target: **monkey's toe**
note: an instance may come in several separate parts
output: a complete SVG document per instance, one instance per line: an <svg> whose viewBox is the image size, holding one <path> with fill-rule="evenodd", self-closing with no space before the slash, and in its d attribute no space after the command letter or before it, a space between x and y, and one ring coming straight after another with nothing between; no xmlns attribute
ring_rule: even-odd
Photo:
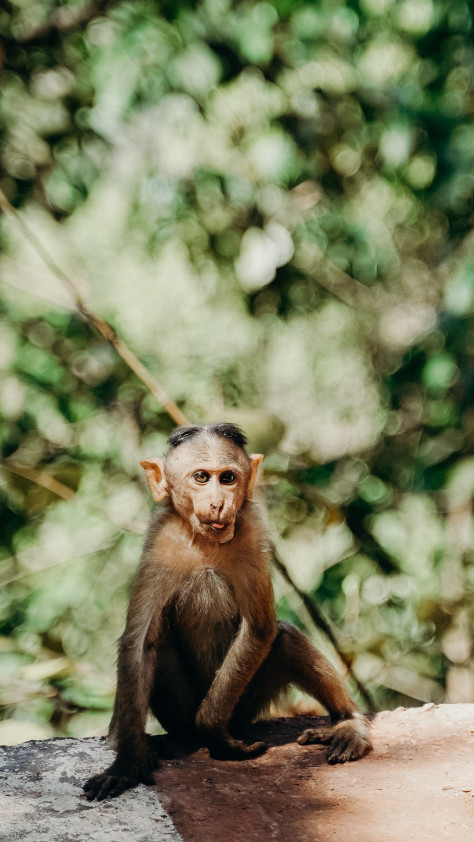
<svg viewBox="0 0 474 842"><path fill-rule="evenodd" d="M358 737L356 737L348 742L342 739L333 741L327 751L326 759L329 764L343 763L349 761L353 761L359 759L372 749L371 743Z"/></svg>
<svg viewBox="0 0 474 842"><path fill-rule="evenodd" d="M368 731L363 730L361 731L347 727L340 731L336 731L332 740L328 748L326 757L329 764L342 763L359 759L372 749L372 745Z"/></svg>
<svg viewBox="0 0 474 842"><path fill-rule="evenodd" d="M329 764L342 763L359 759L372 749L368 726L362 718L343 720L332 726L323 726L307 729L297 738L297 742L302 745L313 742L328 744L326 759Z"/></svg>

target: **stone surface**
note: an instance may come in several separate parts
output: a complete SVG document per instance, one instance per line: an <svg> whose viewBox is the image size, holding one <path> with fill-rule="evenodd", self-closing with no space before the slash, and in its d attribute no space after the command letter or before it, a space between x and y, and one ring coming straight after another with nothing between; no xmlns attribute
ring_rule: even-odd
<svg viewBox="0 0 474 842"><path fill-rule="evenodd" d="M313 721L305 717L282 720L258 727L256 735L270 743L269 752L257 759L241 763L215 762L202 750L187 758L164 762L155 776L166 807L186 842L257 842L271 840L277 842L466 842L474 841L474 705L461 704L405 709L377 714L372 724L374 751L359 761L336 766L326 765L324 747L313 745L295 746L296 736Z"/></svg>
<svg viewBox="0 0 474 842"><path fill-rule="evenodd" d="M205 749L177 759L163 761L156 775L156 787L141 786L113 800L89 804L81 794L81 782L110 763L112 754L101 739L68 739L26 743L0 750L0 777L2 781L0 800L0 841L46 842L122 842L223 842L267 842L443 842L470 842L474 837L474 705L461 704L405 709L377 714L372 724L374 751L356 763L328 767L323 746L294 744L297 735L315 720L306 716L255 725L255 735L268 741L269 751L258 759L238 763L213 761Z"/></svg>
<svg viewBox="0 0 474 842"><path fill-rule="evenodd" d="M98 842L181 842L181 838L160 802L158 794L152 789L142 786L118 799L91 804L81 796L81 784L92 774L110 764L114 754L101 739L50 739L42 741L33 741L0 750L0 841L9 842Z"/></svg>

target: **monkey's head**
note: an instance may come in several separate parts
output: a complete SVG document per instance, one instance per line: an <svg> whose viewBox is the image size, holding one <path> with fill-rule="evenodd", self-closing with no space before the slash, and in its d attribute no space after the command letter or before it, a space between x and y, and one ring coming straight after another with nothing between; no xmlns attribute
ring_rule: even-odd
<svg viewBox="0 0 474 842"><path fill-rule="evenodd" d="M164 459L148 459L141 462L154 501L169 499L176 512L190 524L194 533L200 534L209 540L223 544L233 539L238 514L247 499L251 497L259 465L263 458L261 454L248 454L245 448L247 439L238 427L228 422L210 425L177 427L171 434L168 441L170 447Z"/></svg>

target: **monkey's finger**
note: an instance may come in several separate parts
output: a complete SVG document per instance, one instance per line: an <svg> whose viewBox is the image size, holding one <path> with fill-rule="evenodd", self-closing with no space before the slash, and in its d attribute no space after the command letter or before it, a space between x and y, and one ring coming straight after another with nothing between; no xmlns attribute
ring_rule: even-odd
<svg viewBox="0 0 474 842"><path fill-rule="evenodd" d="M99 802L107 798L114 798L119 796L127 789L133 788L139 783L138 778L134 777L120 776L104 776L105 779L101 788L96 797Z"/></svg>
<svg viewBox="0 0 474 842"><path fill-rule="evenodd" d="M88 781L86 785L82 788L85 790L87 799L88 801L92 801L96 799L100 801L99 795L104 786L107 776L102 774L96 776Z"/></svg>
<svg viewBox="0 0 474 842"><path fill-rule="evenodd" d="M268 747L266 743L258 741L245 747L247 757L256 757L261 755L266 752Z"/></svg>
<svg viewBox="0 0 474 842"><path fill-rule="evenodd" d="M96 796L96 800L100 802L111 796L114 797L113 793L116 792L117 797L122 791L119 786L113 786L110 781L105 781Z"/></svg>
<svg viewBox="0 0 474 842"><path fill-rule="evenodd" d="M99 792L103 782L103 775L102 774L91 777L83 786L83 789L86 794L87 800L90 801L94 800Z"/></svg>
<svg viewBox="0 0 474 842"><path fill-rule="evenodd" d="M213 759L230 760L238 760L251 759L264 753L267 748L267 744L263 742L256 742L248 746L242 742L237 740L229 739L229 741L209 746L209 751L210 755Z"/></svg>
<svg viewBox="0 0 474 842"><path fill-rule="evenodd" d="M310 742L325 743L329 742L332 736L332 729L323 727L306 729L302 734L297 737L297 744L303 745Z"/></svg>
<svg viewBox="0 0 474 842"><path fill-rule="evenodd" d="M117 797L127 789L137 785L139 781L135 778L109 775L105 773L90 778L83 787L88 801L96 800L101 801L107 798Z"/></svg>
<svg viewBox="0 0 474 842"><path fill-rule="evenodd" d="M127 789L134 787L139 782L135 779L120 777L110 778L108 782L108 786L103 789L97 797L97 800L102 800L107 797L112 798L118 797L120 795Z"/></svg>

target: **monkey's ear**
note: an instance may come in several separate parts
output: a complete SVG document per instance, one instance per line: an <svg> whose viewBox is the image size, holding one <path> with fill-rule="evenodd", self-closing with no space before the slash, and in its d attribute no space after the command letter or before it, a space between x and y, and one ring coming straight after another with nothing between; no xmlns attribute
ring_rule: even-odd
<svg viewBox="0 0 474 842"><path fill-rule="evenodd" d="M249 500L252 496L254 487L257 477L258 469L260 464L263 459L263 454L249 454L250 462L250 475L247 487L247 491L246 495Z"/></svg>
<svg viewBox="0 0 474 842"><path fill-rule="evenodd" d="M157 503L169 496L168 490L164 476L164 466L163 461L157 458L142 460L139 464L144 468L148 485L153 498Z"/></svg>

